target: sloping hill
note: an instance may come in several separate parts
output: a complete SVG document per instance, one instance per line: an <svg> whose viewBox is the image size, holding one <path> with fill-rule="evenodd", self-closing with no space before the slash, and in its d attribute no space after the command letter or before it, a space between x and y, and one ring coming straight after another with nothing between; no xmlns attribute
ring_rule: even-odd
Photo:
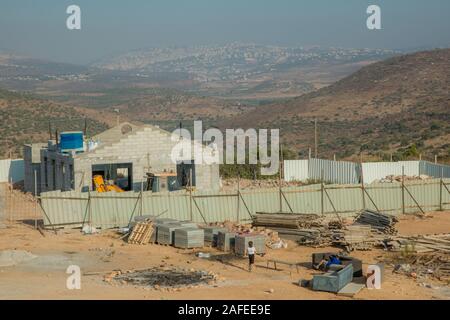
<svg viewBox="0 0 450 320"><path fill-rule="evenodd" d="M284 143L290 147L299 150L305 155L308 148L314 146L313 119L318 118L320 139L319 148L319 156L332 156L334 152L340 157L349 157L357 155L361 152L367 155L386 157L393 153L396 158L414 157L421 153L431 156L437 154L441 157L450 158L450 49L441 49L396 57L364 67L355 73L329 86L308 94L292 99L281 104L273 104L260 107L255 111L223 124L236 126L249 127L281 128Z"/></svg>
<svg viewBox="0 0 450 320"><path fill-rule="evenodd" d="M87 117L88 121L88 134L92 135L101 131L107 128L107 124L102 119L102 115L91 110L87 110L60 105L53 102L37 98L28 94L17 93L0 89L0 130L0 158L5 158L11 156L16 157L21 156L24 143L37 142L46 142L49 136L49 121L53 129L64 130L82 130L84 127L84 118Z"/></svg>

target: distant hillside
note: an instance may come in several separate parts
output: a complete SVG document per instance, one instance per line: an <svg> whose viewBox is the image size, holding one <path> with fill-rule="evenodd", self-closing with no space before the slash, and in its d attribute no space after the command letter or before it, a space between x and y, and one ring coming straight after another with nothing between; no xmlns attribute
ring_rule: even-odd
<svg viewBox="0 0 450 320"><path fill-rule="evenodd" d="M319 124L319 155L329 157L335 153L340 157L354 157L361 152L367 156L388 157L392 152L396 158L417 157L420 152L430 157L436 153L442 158L450 158L450 49L441 49L396 57L364 67L353 74L327 87L285 102L262 106L251 112L223 124L236 126L251 127L281 128L284 143L306 155L308 147L314 148L313 119L317 117Z"/></svg>
<svg viewBox="0 0 450 320"><path fill-rule="evenodd" d="M185 81L183 89L195 92L199 94L224 98L259 101L264 100L273 100L279 98L291 98L332 83L353 72L363 65L390 57L401 52L391 50L375 49L305 47L288 47L252 44L253 43L231 43L222 45L209 45L185 47L152 48L137 50L99 60L93 66L99 68L115 71L127 72L147 77L160 73L171 74L175 73L187 75L191 81ZM179 83L177 88L181 88Z"/></svg>
<svg viewBox="0 0 450 320"><path fill-rule="evenodd" d="M38 142L44 142L48 140L49 134L49 121L52 125L53 129L58 128L59 131L64 130L82 130L84 127L84 117L88 118L88 134L93 135L107 128L107 126L102 120L102 115L88 110L60 105L46 100L40 99L28 94L17 93L0 89L0 120L1 124L0 131L0 158L8 158L10 154L14 157L22 156L23 143Z"/></svg>
<svg viewBox="0 0 450 320"><path fill-rule="evenodd" d="M223 119L240 114L252 107L244 107L240 103L196 95L173 89L155 88L123 87L103 89L95 88L91 90L87 89L81 92L66 92L61 95L55 96L50 96L51 100L56 100L70 105L83 106L93 109L111 113L113 109L120 109L120 114L131 120L138 121L149 122L175 120L193 120L197 119L206 120L212 120Z"/></svg>

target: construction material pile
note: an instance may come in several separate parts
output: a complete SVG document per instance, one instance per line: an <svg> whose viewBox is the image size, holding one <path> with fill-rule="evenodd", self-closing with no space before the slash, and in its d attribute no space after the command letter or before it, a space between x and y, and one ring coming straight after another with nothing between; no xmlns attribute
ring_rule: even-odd
<svg viewBox="0 0 450 320"><path fill-rule="evenodd" d="M213 284L217 278L217 275L207 271L200 271L192 269L168 268L159 268L155 267L150 269L126 272L127 273L115 272L114 274L106 276L104 281L111 282L112 279L124 284L128 283L134 285L149 287L156 289L173 288L180 288L200 285L203 284Z"/></svg>
<svg viewBox="0 0 450 320"><path fill-rule="evenodd" d="M444 254L450 254L450 234L440 234L436 235L407 236L400 236L394 237L386 243L387 247L392 251L398 251L410 253L427 253L436 252Z"/></svg>
<svg viewBox="0 0 450 320"><path fill-rule="evenodd" d="M402 255L387 259L394 267L394 272L404 274L415 279L424 279L430 277L439 280L444 281L448 283L450 280L450 255L437 253L428 253L424 254L412 254Z"/></svg>
<svg viewBox="0 0 450 320"><path fill-rule="evenodd" d="M345 248L348 253L354 250L370 250L376 246L382 246L386 236L377 232L373 232L371 225L360 225L359 224L346 226L340 230L335 230L333 233L333 244Z"/></svg>
<svg viewBox="0 0 450 320"><path fill-rule="evenodd" d="M397 229L396 231L395 225L398 221L394 216L366 209L361 211L359 215L355 218L354 224L365 225L370 225L374 229L382 233L387 234L393 235L397 234Z"/></svg>
<svg viewBox="0 0 450 320"><path fill-rule="evenodd" d="M421 174L423 175L404 176L400 175L389 175L384 178L377 180L374 181L374 183L385 183L402 182L402 180L407 181L413 181L428 180L433 178L431 176L425 175Z"/></svg>
<svg viewBox="0 0 450 320"><path fill-rule="evenodd" d="M133 244L142 244L155 243L166 245L175 245L181 248L195 248L204 246L204 233L203 229L200 229L197 224L190 221L181 221L169 218L160 218L150 215L145 215L141 216L135 216L134 221L129 224L131 231L128 232L128 243ZM184 229L189 230L186 232L179 232L178 235L179 239L176 242L175 230Z"/></svg>
<svg viewBox="0 0 450 320"><path fill-rule="evenodd" d="M279 213L275 214L265 213L258 213L253 216L253 227L259 227L270 228L270 230L275 231L280 237L296 241L302 244L316 246L314 247L325 246L331 244L332 232L324 220L320 216L313 214L289 214Z"/></svg>
<svg viewBox="0 0 450 320"><path fill-rule="evenodd" d="M257 214L252 217L252 225L257 227L260 226L275 229L295 229L317 227L322 227L322 221L318 215L314 214L274 214L257 212Z"/></svg>

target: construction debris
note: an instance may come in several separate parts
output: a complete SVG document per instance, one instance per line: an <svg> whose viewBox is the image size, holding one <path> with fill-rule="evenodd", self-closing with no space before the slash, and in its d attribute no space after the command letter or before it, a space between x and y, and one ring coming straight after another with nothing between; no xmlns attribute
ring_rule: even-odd
<svg viewBox="0 0 450 320"><path fill-rule="evenodd" d="M406 236L398 236L386 242L387 247L392 251L399 251L411 253L424 253L437 252L449 254L450 252L450 234L438 234L440 235Z"/></svg>
<svg viewBox="0 0 450 320"><path fill-rule="evenodd" d="M122 284L129 284L148 287L155 289L164 289L190 287L197 286L203 284L213 284L218 278L218 276L211 272L205 271L200 271L192 269L168 268L156 268L150 268L150 269L135 271L131 271L124 273L117 271L105 276L104 281L111 283L114 280Z"/></svg>
<svg viewBox="0 0 450 320"><path fill-rule="evenodd" d="M421 279L431 277L441 281L450 282L450 255L433 253L429 254L411 254L407 256L403 256L392 261L395 266L393 271L396 273L401 273L411 277Z"/></svg>
<svg viewBox="0 0 450 320"><path fill-rule="evenodd" d="M333 239L333 244L340 246L345 248L348 253L354 250L364 250L362 251L370 250L376 246L382 246L384 241L386 237L378 232L373 232L371 225L350 225L341 230L335 230L332 237Z"/></svg>
<svg viewBox="0 0 450 320"><path fill-rule="evenodd" d="M96 229L94 226L88 225L84 225L82 228L82 232L84 235L89 234L94 234L98 233L97 227Z"/></svg>
<svg viewBox="0 0 450 320"><path fill-rule="evenodd" d="M373 228L385 234L390 234L392 235L397 234L397 229L396 231L395 225L398 221L394 216L366 209L361 211L359 215L355 218L354 224L358 224L369 225Z"/></svg>
<svg viewBox="0 0 450 320"><path fill-rule="evenodd" d="M384 178L377 180L376 180L372 183L385 183L402 182L403 179L406 183L406 181L411 181L426 180L433 179L430 176L422 174L422 175L405 176L399 175L389 175Z"/></svg>

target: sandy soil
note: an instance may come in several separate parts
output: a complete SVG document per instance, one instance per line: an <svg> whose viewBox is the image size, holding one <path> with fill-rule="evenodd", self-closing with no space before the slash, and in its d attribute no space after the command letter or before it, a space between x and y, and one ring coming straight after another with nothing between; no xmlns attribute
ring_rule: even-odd
<svg viewBox="0 0 450 320"><path fill-rule="evenodd" d="M45 237L28 225L16 224L0 231L0 250L8 250L15 249L26 250L39 257L15 266L0 267L0 299L351 299L324 292L317 292L297 286L299 279L311 279L315 272L309 268L312 252L340 251L335 248L323 248L317 249L299 246L290 241L287 249L271 250L263 257L257 257L256 263L257 267L252 273L246 272L246 259L235 258L226 263L215 260L197 258L192 250L180 250L172 247L156 245L131 245L124 243L114 231L109 230L96 235L83 235L77 230L60 230L57 235L50 231L45 231ZM103 274L83 275L81 279L81 290L67 290L66 285L67 276L66 269L71 264L79 265L83 274L120 270L143 269L154 266L176 266L211 271L219 275L219 281L215 284L174 291L148 289L125 284L111 284L103 280ZM403 275L392 273L392 266L386 265L385 280L381 290L363 290L353 299L450 299L450 289L443 283L436 282L431 279L413 279ZM398 227L402 234L437 233L450 232L450 212L429 214L427 218L402 217ZM272 258L304 263L298 272L285 266L277 271L266 268L266 260ZM372 251L356 252L352 256L362 259L365 265L379 261L387 253L377 249ZM224 254L211 248L202 251L215 255Z"/></svg>

